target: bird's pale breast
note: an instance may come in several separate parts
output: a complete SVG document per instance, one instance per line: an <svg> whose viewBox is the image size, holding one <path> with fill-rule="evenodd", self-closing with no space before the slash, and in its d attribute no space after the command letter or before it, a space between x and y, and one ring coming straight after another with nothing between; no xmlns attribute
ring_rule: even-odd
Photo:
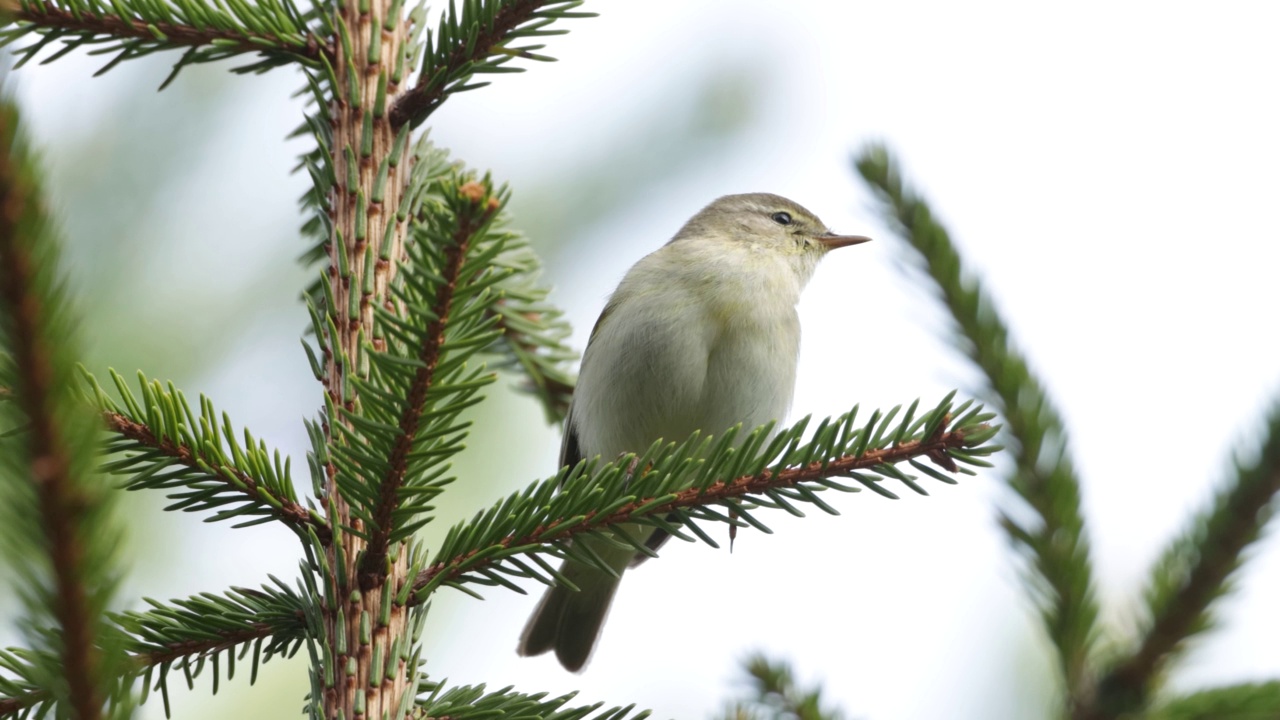
<svg viewBox="0 0 1280 720"><path fill-rule="evenodd" d="M681 441L696 430L717 436L739 422L748 430L771 421L783 420L791 402L799 342L799 324L793 301L785 297L762 298L760 288L744 282L741 287L719 287L709 294L694 274L662 268L670 275L666 283L640 282L644 290L632 291L625 280L585 354L572 414L582 456L609 459L625 452L642 452L656 440ZM632 273L654 269L637 266Z"/></svg>

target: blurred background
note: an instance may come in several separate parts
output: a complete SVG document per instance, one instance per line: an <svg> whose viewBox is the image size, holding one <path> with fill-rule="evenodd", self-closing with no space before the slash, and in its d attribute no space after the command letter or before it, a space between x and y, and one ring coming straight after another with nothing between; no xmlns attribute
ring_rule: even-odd
<svg viewBox="0 0 1280 720"><path fill-rule="evenodd" d="M938 399L951 388L972 389L974 378L952 350L931 293L902 272L903 250L876 218L849 158L867 140L888 141L981 275L1069 422L1108 623L1129 628L1147 566L1226 472L1234 452L1250 453L1262 413L1280 387L1280 342L1276 338L1280 109L1275 97L1280 9L1271 3L1073 3L1069 10L1015 2L828 3L821 0L653 0L587 4L600 18L571 22L547 50L560 60L451 99L431 120L435 141L514 186L513 223L531 236L581 345L609 293L633 261L662 244L695 211L720 194L764 190L796 198L838 231L874 235L877 242L830 256L801 302L805 336L793 418ZM536 598L492 590L483 604L447 589L438 596L424 638L429 673L456 683L488 683L651 707L658 717L709 717L740 687L738 663L752 649L793 661L805 682L820 681L853 718L1033 718L1045 715L1054 689L1051 654L994 515L1008 500L996 471L894 502L866 493L835 498L842 517L766 516L776 534L740 533L733 553L675 543L624 582L599 648L585 675L570 676L549 659L517 659L514 642ZM298 296L310 275L296 264L304 176L289 173L306 140L282 141L301 120L300 76L287 70L243 79L215 66L189 69L164 93L155 93L177 55L127 63L99 79L90 76L105 60L77 53L50 66L20 69L13 83L49 168L48 194L68 238L67 260L82 302L89 366L174 380L191 398L201 392L306 469L302 418L314 416L321 398L298 342L307 320ZM237 531L162 511L163 497L128 498L130 572L120 598L167 598L296 576L300 550L289 533L266 526ZM485 406L428 542L464 515L554 471L560 434L507 378ZM1217 631L1197 646L1171 682L1180 690L1280 676L1280 548L1273 536L1258 545ZM302 660L268 663L256 689L240 675L211 699L207 677L174 701L177 717L290 716L301 709L307 671ZM0 589L0 613L16 606ZM163 716L157 701L142 716Z"/></svg>

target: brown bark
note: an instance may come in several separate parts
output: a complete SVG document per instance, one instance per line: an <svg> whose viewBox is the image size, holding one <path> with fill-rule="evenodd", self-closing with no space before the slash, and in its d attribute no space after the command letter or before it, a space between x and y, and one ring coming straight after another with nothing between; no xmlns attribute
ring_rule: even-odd
<svg viewBox="0 0 1280 720"><path fill-rule="evenodd" d="M385 111L385 104L398 93L407 29L404 17L387 17L394 4L386 0L368 0L367 4L349 1L339 6L338 19L351 40L337 43L335 97L329 109L332 120L333 156L336 183L328 202L334 231L330 244L330 270L338 337L329 338L326 391L334 408L358 409L359 401L346 379L369 370L361 358L361 343L373 337L374 304L387 302L388 286L404 253L405 226L395 218L410 163L405 151L393 158L396 134ZM407 607L394 603L394 593L409 581L407 555L402 545L389 549L382 580L361 591L356 582L365 541L351 532L336 532L341 526L363 531L340 494L331 467L326 489L330 525L335 529L335 541L328 546L329 583L336 606L323 607L326 643L332 653L323 702L326 717L353 720L364 718L400 718L409 688L407 663L400 650L408 648ZM387 167L384 188L377 189L379 172ZM332 427L325 428L331 438L338 437ZM335 411L329 422L341 422Z"/></svg>

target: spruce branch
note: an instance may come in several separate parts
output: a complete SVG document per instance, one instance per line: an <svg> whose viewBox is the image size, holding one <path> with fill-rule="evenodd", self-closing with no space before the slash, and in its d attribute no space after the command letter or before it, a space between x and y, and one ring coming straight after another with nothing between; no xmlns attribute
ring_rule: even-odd
<svg viewBox="0 0 1280 720"><path fill-rule="evenodd" d="M263 59L236 71L241 72L261 72L273 67L295 63L318 67L333 56L333 50L308 25L308 18L321 18L322 14L303 14L291 0L263 0L250 4L236 2L211 4L202 0L177 0L173 2L151 2L95 0L16 0L11 26L0 31L0 48L35 35L36 41L16 51L18 68L31 60L47 47L61 41L62 47L43 62L50 62L80 47L106 46L94 49L92 54L115 54L114 58L97 73L104 73L122 61L165 50L185 50L162 87L167 86L184 66L256 53Z"/></svg>
<svg viewBox="0 0 1280 720"><path fill-rule="evenodd" d="M457 187L457 195L462 200L453 206L456 223L448 243L435 248L443 252L429 309L432 316L416 348L416 366L408 383L397 427L379 487L376 507L372 508L368 544L360 566L360 586L366 591L385 577L384 565L390 543L405 536L394 524L396 511L402 510L402 492L411 480L408 476L413 469L410 459L419 432L431 419L424 416L431 390L441 395L437 374L445 352L446 332L450 328L458 290L471 290L474 278L464 276L464 260L472 246L503 205L484 184L472 181ZM419 264L405 269L400 277L412 285L415 267L423 267ZM396 319L396 323L402 332L408 329ZM424 249L426 243L421 241L417 246Z"/></svg>
<svg viewBox="0 0 1280 720"><path fill-rule="evenodd" d="M499 320L520 316L508 325L521 329L514 342L525 343L524 358L533 368L528 375L557 381L571 353L562 343L569 331L534 280L538 266L522 237L502 227L501 212L507 193L492 188L488 179L477 181L459 167L439 161L416 164L403 202L414 210L406 259L396 276L390 304L374 308L372 339L363 346L357 363L368 370L350 380L351 394L360 400L340 410L336 442L328 443L318 434L313 458L325 457L354 520L346 529L369 542L361 560L360 583L377 583L390 548L430 520L431 501L452 480L446 463L459 449L468 425L460 420L460 413L483 398L478 393L495 378L493 372L469 362L479 354L499 356L500 364L510 366L511 342ZM334 322L313 313L316 334L327 358ZM326 307L332 291L322 291ZM434 153L426 149L418 154L430 158Z"/></svg>
<svg viewBox="0 0 1280 720"><path fill-rule="evenodd" d="M1098 609L1078 477L1069 456L1067 434L1058 411L1020 353L1012 345L1006 325L972 273L967 270L946 229L935 220L927 202L905 184L897 164L885 147L869 146L856 158L856 168L881 202L884 217L906 243L937 288L959 331L958 343L986 378L988 396L1005 421L1015 467L1007 482L1037 516L1034 524L1022 522L1015 513L1003 513L1000 522L1014 543L1031 557L1031 569L1046 630L1057 650L1071 703L1088 703L1093 691L1089 662L1098 635Z"/></svg>
<svg viewBox="0 0 1280 720"><path fill-rule="evenodd" d="M225 668L226 680L234 679L237 661L243 663L248 655L250 667L249 683L255 683L260 665L277 657L290 658L301 648L311 625L303 597L272 576L272 585L265 585L258 589L234 588L223 594L203 593L194 597L162 603L147 598L148 610L115 615L112 619L129 638L130 659L143 678L144 702L149 688L160 692L167 716L169 704L167 675L176 668L182 671L185 682L190 686L206 667L212 667L213 692L217 692Z"/></svg>
<svg viewBox="0 0 1280 720"><path fill-rule="evenodd" d="M208 521L235 520L240 528L278 520L305 539L311 531L327 544L332 534L319 514L299 503L291 478L289 460L272 451L245 429L241 445L228 415L218 413L209 398L200 396L200 414L194 414L182 391L138 375L139 399L120 375L110 372L124 407L112 400L91 374L83 373L94 403L111 435L105 450L118 458L105 464L102 471L125 477L125 490L159 489L169 491L166 497L177 502L165 509L189 512L213 512Z"/></svg>
<svg viewBox="0 0 1280 720"><path fill-rule="evenodd" d="M57 274L57 241L44 213L35 167L19 129L17 110L8 98L0 99L0 345L7 350L0 365L0 386L11 389L14 402L0 405L0 547L13 564L26 614L19 622L34 649L18 656L7 655L3 664L13 673L15 657L28 663L18 674L32 685L23 695L58 704L62 712L87 720L127 714L127 704L112 685L121 656L102 617L115 587L112 552L118 535L110 520L110 498L92 476L94 432L93 416L71 394L75 341L68 300Z"/></svg>
<svg viewBox="0 0 1280 720"><path fill-rule="evenodd" d="M1262 683L1244 684L1206 690L1170 699L1143 716L1147 720L1280 720L1280 680Z"/></svg>
<svg viewBox="0 0 1280 720"><path fill-rule="evenodd" d="M470 83L473 75L484 73L521 72L523 68L506 66L514 58L549 61L554 59L534 53L544 45L512 46L519 39L564 34L565 30L547 28L558 19L593 17L594 13L573 12L584 0L477 0L464 3L461 11L453 4L443 13L437 30L427 36L423 67L416 84L397 99L391 110L391 121L394 126L417 127L452 94L487 86L488 82Z"/></svg>
<svg viewBox="0 0 1280 720"><path fill-rule="evenodd" d="M515 368L527 379L521 389L537 397L549 423L561 423L566 415L574 389L574 379L565 367L577 356L565 343L570 331L561 311L545 301L546 290L528 283L524 288L502 287L504 298L494 304L495 326L502 334L503 342L492 352L508 361L496 369ZM523 269L517 277L529 277L533 271Z"/></svg>
<svg viewBox="0 0 1280 720"><path fill-rule="evenodd" d="M1234 589L1233 578L1243 561L1246 550L1261 537L1263 529L1276 513L1275 498L1280 491L1280 403L1275 404L1267 421L1267 432L1257 457L1252 463L1236 465L1234 477L1219 490L1208 505L1193 518L1190 527L1171 544L1154 567L1145 593L1146 611L1133 652L1117 661L1099 684L1098 717L1113 717L1145 706L1168 665L1179 657L1189 640L1215 626L1214 602ZM1273 704L1280 695L1272 693Z"/></svg>
<svg viewBox="0 0 1280 720"><path fill-rule="evenodd" d="M897 499L882 483L889 478L920 494L928 493L896 465L905 462L934 479L953 484L955 479L917 461L928 457L946 466L953 462L987 466L980 458L999 449L988 443L997 430L985 424L992 416L966 403L953 410L963 417L948 428L952 408L950 395L937 408L916 418L914 404L899 424L891 425L901 407L884 414L874 412L865 426L857 425L857 410L821 423L808 443L801 441L809 420L803 420L767 442L769 426L757 429L736 445L736 430L716 440L695 435L679 445L657 443L641 456L627 455L594 471L586 462L511 496L450 531L435 556L441 558L418 574L413 589L414 601L421 602L442 585L462 589L465 584L500 585L519 590L506 576L554 582L556 574L539 556L575 556L595 565L599 562L576 550L570 540L584 534L597 535L628 523L657 527L685 540L697 538L715 547L719 546L698 524L719 522L771 531L752 514L758 509L778 509L803 516L798 506L810 504L829 514L839 513L818 495L826 489L856 493L860 488L840 484L834 478L850 478L881 496ZM643 545L623 534L623 539L640 551ZM527 555L541 570L519 559ZM953 472L973 473L958 466Z"/></svg>
<svg viewBox="0 0 1280 720"><path fill-rule="evenodd" d="M36 665L39 656L29 650L16 648L0 649L0 671L4 671L0 676L0 718L23 717L29 714L38 717L48 713L54 698L48 690L43 689L40 679L41 672Z"/></svg>
<svg viewBox="0 0 1280 720"><path fill-rule="evenodd" d="M838 511L818 496L824 489L858 492L834 479L848 478L884 497L897 497L881 484L894 479L920 495L927 492L895 464L906 462L934 479L953 484L953 478L915 460L933 456L985 467L984 457L999 449L989 443L997 429L985 424L992 417L969 402L953 408L950 396L932 411L916 416L914 404L895 426L901 408L871 415L864 425L857 424L857 411L820 423L809 442L800 442L809 424L803 420L765 444L768 427L758 429L740 444L731 432L716 442L696 435L680 445L657 445L639 459L629 456L590 472L585 464L533 485L451 531L437 557L445 558L419 571L397 602L421 608L435 589L444 586L464 588L467 583L516 587L506 576L554 582L554 572L539 555L559 556L572 551L571 539L631 522L659 526L688 541L695 536L716 547L716 543L697 523L717 522L768 529L753 514L759 507L800 513L798 506L809 504L834 515ZM298 594L273 577L273 585L256 590L235 589L224 595L205 594L164 604L149 600L150 610L113 616L113 621L127 634L133 668L164 694L167 672L178 666L190 681L210 664L218 681L218 657L223 656L229 679L237 662L253 652L253 668L275 656L290 657L319 630L309 591ZM0 684L0 708L21 708L38 699ZM632 466L648 469L632 477L627 471ZM715 506L734 510L742 519L735 519Z"/></svg>
<svg viewBox="0 0 1280 720"><path fill-rule="evenodd" d="M234 588L222 595L206 593L164 604L147 598L148 610L110 615L110 620L120 631L129 654L124 668L142 677L144 703L150 690L159 691L168 716L168 673L180 669L185 683L190 685L208 668L212 668L212 683L215 694L222 679L234 679L237 662L250 664L249 683L255 683L260 665L277 657L292 658L306 638L308 621L302 597L273 577L273 585L258 589ZM22 716L25 711L48 701L49 695L24 678L31 674L30 652L14 648L0 651L0 667L18 679L0 679L0 717Z"/></svg>
<svg viewBox="0 0 1280 720"><path fill-rule="evenodd" d="M602 710L604 703L573 707L565 707L577 694L572 693L549 699L546 693L529 694L514 692L510 687L494 692L486 692L485 686L464 686L445 689L440 685L428 682L421 687L422 696L416 701L414 710L409 717L413 720L487 720L494 717L513 718L553 718L557 720L643 720L650 715L648 711L635 712L633 705Z"/></svg>
<svg viewBox="0 0 1280 720"><path fill-rule="evenodd" d="M722 715L722 720L840 720L844 715L836 708L824 707L821 685L804 691L798 687L792 668L785 662L771 660L762 654L757 653L748 658L744 664L744 668L752 685L753 695L746 700L734 704Z"/></svg>
<svg viewBox="0 0 1280 720"><path fill-rule="evenodd" d="M547 301L549 290L538 282L542 269L541 262L523 235L503 226L504 245L502 253L493 262L507 274L494 288L495 300L486 311L502 338L483 349L496 371L516 374L525 378L519 388L537 397L550 423L562 422L575 384L569 366L578 354L566 344L571 331L562 311ZM329 140L321 125L299 128L299 134L309 130L317 138L317 148L306 155L298 167L307 169L317 186L300 198L304 213L310 216L302 231L313 242L300 259L305 265L319 264L327 258L328 224ZM425 140L416 143L413 152L413 181L404 205L406 217L420 215L419 202L428 197L442 197L443 185L450 177L467 174L460 163L449 160L448 153ZM325 321L319 316L327 301L323 283L318 279L305 291L313 312L312 333L323 338ZM323 377L322 362L313 348L307 346L317 378ZM504 224L500 214L493 219L495 226ZM322 106L322 94L315 96L317 107Z"/></svg>

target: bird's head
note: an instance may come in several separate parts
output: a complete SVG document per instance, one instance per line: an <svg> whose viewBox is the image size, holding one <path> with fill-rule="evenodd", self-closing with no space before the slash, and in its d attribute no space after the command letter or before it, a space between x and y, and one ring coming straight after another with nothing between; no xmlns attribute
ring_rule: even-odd
<svg viewBox="0 0 1280 720"><path fill-rule="evenodd" d="M835 234L811 212L787 198L767 193L749 193L721 197L708 205L691 218L675 236L670 243L695 243L710 247L718 247L721 252L730 253L735 250L748 250L758 254L783 256L805 281L819 259L834 249L867 242L871 239L863 236Z"/></svg>

